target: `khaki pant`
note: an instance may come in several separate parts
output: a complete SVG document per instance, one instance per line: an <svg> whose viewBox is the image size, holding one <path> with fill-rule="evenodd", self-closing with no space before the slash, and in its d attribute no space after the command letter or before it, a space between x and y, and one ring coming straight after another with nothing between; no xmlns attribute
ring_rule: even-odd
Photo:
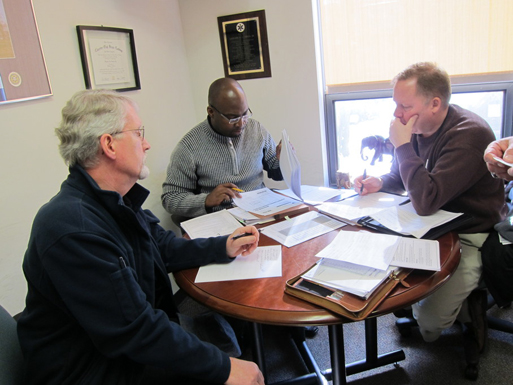
<svg viewBox="0 0 513 385"><path fill-rule="evenodd" d="M459 234L461 245L461 259L459 265L456 270L447 282L440 288L436 292L412 306L413 314L419 325L420 331L425 341L429 342L434 341L438 338L443 330L452 326L456 319L464 323L470 322L470 317L466 303L466 299L471 292L478 287L481 278L482 268L482 264L480 248L488 236L488 233L477 233L475 234Z"/></svg>

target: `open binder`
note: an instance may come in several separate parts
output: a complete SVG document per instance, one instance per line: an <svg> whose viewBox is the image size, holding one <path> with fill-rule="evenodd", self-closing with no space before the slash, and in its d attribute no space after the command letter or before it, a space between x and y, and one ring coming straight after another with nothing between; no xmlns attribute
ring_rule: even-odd
<svg viewBox="0 0 513 385"><path fill-rule="evenodd" d="M291 295L325 308L333 312L355 321L363 320L369 316L372 312L389 294L397 285L402 283L412 270L402 268L390 276L374 290L370 296L366 299L356 295L306 280L302 276L306 271L290 279L286 283L285 292Z"/></svg>
<svg viewBox="0 0 513 385"><path fill-rule="evenodd" d="M443 224L439 226L433 228L426 233L421 239L435 240L445 234L458 228L462 225L469 221L473 218L470 214L463 214L448 222ZM384 226L371 217L369 215L358 220L357 224L374 230L378 232L387 234L413 238L415 236L396 232Z"/></svg>

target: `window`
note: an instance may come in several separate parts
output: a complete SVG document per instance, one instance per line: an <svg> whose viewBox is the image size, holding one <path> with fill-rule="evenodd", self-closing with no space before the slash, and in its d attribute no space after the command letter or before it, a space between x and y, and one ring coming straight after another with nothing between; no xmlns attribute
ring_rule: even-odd
<svg viewBox="0 0 513 385"><path fill-rule="evenodd" d="M362 150L362 139L376 136L386 138L395 107L393 102L390 81L395 75L410 64L421 61L435 61L451 75L453 90L451 102L475 112L487 120L497 137L512 135L513 109L513 50L504 49L513 34L513 3L509 0L483 0L465 1L464 7L461 0L319 0L325 87L326 121L329 174L330 184L336 184L336 170L351 173L351 179L362 174L365 168L369 174L376 175L386 173L389 169L392 156L384 154L382 159L373 160L374 151L366 147Z"/></svg>
<svg viewBox="0 0 513 385"><path fill-rule="evenodd" d="M327 115L327 126L328 149L330 172L330 184L336 184L335 171L339 170L350 174L351 180L355 177L362 174L364 169L371 175L381 175L388 172L393 158L385 151L382 158L374 159L375 151L373 147L378 140L387 139L390 122L393 118L395 104L392 99L392 90L352 92L343 94L326 95ZM489 123L497 138L512 135L513 99L513 81L504 83L469 85L454 85L451 100L451 104L457 104L476 113L485 119ZM366 141L371 147L361 147Z"/></svg>

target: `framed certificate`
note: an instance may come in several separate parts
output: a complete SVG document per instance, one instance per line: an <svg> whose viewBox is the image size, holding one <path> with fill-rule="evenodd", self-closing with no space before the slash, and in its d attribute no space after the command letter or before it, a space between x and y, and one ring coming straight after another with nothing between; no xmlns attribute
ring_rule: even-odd
<svg viewBox="0 0 513 385"><path fill-rule="evenodd" d="M129 29L117 28L98 26L79 26L76 27L79 41L79 45L83 69L86 88L91 89L113 89L119 91L125 91L141 89L134 40L133 30Z"/></svg>
<svg viewBox="0 0 513 385"><path fill-rule="evenodd" d="M233 78L237 80L245 79L271 77L271 72L266 23L265 14L264 10L250 12L218 17L218 24L222 51L225 76Z"/></svg>
<svg viewBox="0 0 513 385"><path fill-rule="evenodd" d="M51 87L40 41L38 30L31 0L0 0L0 103L10 103L46 97L52 95Z"/></svg>

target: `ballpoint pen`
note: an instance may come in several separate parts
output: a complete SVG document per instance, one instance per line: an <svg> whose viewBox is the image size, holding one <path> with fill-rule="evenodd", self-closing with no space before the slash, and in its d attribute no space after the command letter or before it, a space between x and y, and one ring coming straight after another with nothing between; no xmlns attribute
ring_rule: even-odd
<svg viewBox="0 0 513 385"><path fill-rule="evenodd" d="M365 180L367 176L366 175L366 169L364 169L364 171L361 185L360 192L361 194L363 191L364 186L363 184L363 180Z"/></svg>
<svg viewBox="0 0 513 385"><path fill-rule="evenodd" d="M239 192L244 192L244 190L237 188L230 188L233 190Z"/></svg>
<svg viewBox="0 0 513 385"><path fill-rule="evenodd" d="M243 233L238 235L237 235L233 237L232 236L232 240L236 240L243 237L255 235L252 233ZM261 229L258 229L259 234L261 231Z"/></svg>

